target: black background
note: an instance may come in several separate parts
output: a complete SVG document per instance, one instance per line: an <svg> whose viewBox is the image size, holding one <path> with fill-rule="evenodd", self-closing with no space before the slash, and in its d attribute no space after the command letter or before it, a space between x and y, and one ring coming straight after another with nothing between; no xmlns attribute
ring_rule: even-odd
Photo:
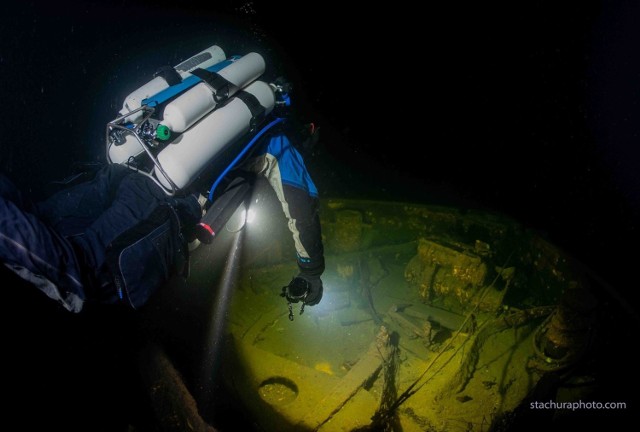
<svg viewBox="0 0 640 432"><path fill-rule="evenodd" d="M4 7L0 21L0 169L36 196L43 183L70 173L72 161L104 161L104 126L119 110L125 96L146 81L159 65L174 64L216 42L230 55L257 50L266 57L269 77L284 75L294 83L294 101L301 116L321 126L321 145L306 161L322 197L343 196L411 201L501 212L542 233L552 242L584 262L635 307L638 257L638 218L640 214L640 181L638 173L640 134L640 5L633 0L566 2L559 1L436 3L397 2L380 5L339 2L208 2L126 1L114 2L26 2Z"/></svg>

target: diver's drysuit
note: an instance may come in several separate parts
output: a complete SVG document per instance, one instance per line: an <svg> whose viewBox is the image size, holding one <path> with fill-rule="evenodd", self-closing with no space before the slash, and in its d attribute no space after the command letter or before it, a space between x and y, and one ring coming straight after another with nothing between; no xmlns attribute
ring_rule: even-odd
<svg viewBox="0 0 640 432"><path fill-rule="evenodd" d="M169 197L149 178L118 164L110 164L101 169L92 180L60 191L43 202L33 204L5 177L0 174L0 258L7 267L71 311L79 312L86 301L105 303L125 302L139 308L159 286L179 270L187 252L184 230L198 222L202 212L197 196ZM244 165L266 177L278 196L292 232L301 272L318 279L324 270L323 248L318 213L318 194L301 157L284 134L268 136L261 145L264 151ZM307 304L321 300L309 298Z"/></svg>
<svg viewBox="0 0 640 432"><path fill-rule="evenodd" d="M120 162L113 161L98 171L93 179L58 192L43 202L36 204L29 202L7 178L0 174L0 259L4 265L60 303L69 311L80 312L85 302L110 303L122 302L134 308L142 306L161 285L184 267L188 253L186 232L198 223L203 212L198 196L182 185L178 188L156 159L155 164L163 176L142 172L129 164L136 154L126 154ZM256 141L250 160L243 160L242 167L264 176L274 189L286 216L296 246L299 277L308 283L309 290L302 299L305 304L314 305L323 297L320 276L325 269L318 211L318 194L300 155L291 144L284 131L274 131ZM260 99L237 88L237 98L217 102L220 107L200 120L194 120L171 150L186 148L192 143L202 146L208 143L198 136L197 127L216 125L216 119L238 112L253 123L257 112L264 117L265 106L260 112ZM254 92L263 99L274 96L256 81L247 87L256 86ZM166 158L164 168L170 173L184 166ZM131 140L119 147L112 142L110 149L131 151ZM147 117L129 129L139 131L150 123ZM239 123L237 134L250 130ZM193 162L201 163L197 155L189 154ZM187 172L191 181L200 172ZM135 109L126 108L124 115L135 113ZM173 190L169 191L161 182L169 183ZM256 64L256 55L250 59ZM193 101L187 93L187 102ZM126 131L125 126L114 125ZM238 70L239 62L232 65Z"/></svg>

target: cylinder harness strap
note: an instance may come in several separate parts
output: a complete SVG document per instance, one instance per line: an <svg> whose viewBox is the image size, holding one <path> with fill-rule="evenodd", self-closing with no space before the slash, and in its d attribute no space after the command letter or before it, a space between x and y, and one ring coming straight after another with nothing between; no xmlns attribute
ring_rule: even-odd
<svg viewBox="0 0 640 432"><path fill-rule="evenodd" d="M230 88L234 85L217 73L200 68L197 68L191 71L191 74L201 79L212 91L215 102L219 104L227 99L230 94Z"/></svg>
<svg viewBox="0 0 640 432"><path fill-rule="evenodd" d="M155 75L164 78L170 86L150 97L143 100L142 104L150 107L154 107L166 102L194 86L203 80L194 75L182 79L179 73L174 70L165 72L163 72L161 68ZM232 56L232 57L207 68L206 71L216 72L231 64L240 58L239 56Z"/></svg>
<svg viewBox="0 0 640 432"><path fill-rule="evenodd" d="M169 86L172 86L178 84L182 81L182 78L178 72L173 68L169 66L164 66L159 68L154 75L154 77L161 77L166 81Z"/></svg>
<svg viewBox="0 0 640 432"><path fill-rule="evenodd" d="M234 96L241 100L242 100L249 109L251 113L252 117L250 121L250 131L254 131L256 127L263 119L265 115L265 109L260 103L256 96L250 93L243 90L241 90Z"/></svg>

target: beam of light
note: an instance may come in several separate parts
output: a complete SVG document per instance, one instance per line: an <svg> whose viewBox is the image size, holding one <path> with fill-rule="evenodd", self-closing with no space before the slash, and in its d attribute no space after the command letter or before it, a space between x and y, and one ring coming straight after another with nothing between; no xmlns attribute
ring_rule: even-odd
<svg viewBox="0 0 640 432"><path fill-rule="evenodd" d="M256 220L256 212L254 208L250 207L249 208L246 212L246 223L251 224L255 222Z"/></svg>
<svg viewBox="0 0 640 432"><path fill-rule="evenodd" d="M231 245L228 250L222 274L217 282L217 291L211 305L211 312L203 319L209 321L203 348L203 354L200 372L199 389L200 396L199 400L200 404L205 410L213 405L213 401L216 390L216 379L222 356L227 313L234 288L238 280L241 256L244 220L241 213L245 210L242 205L234 214L229 222L237 229L227 230L232 233ZM237 221L242 221L241 225Z"/></svg>

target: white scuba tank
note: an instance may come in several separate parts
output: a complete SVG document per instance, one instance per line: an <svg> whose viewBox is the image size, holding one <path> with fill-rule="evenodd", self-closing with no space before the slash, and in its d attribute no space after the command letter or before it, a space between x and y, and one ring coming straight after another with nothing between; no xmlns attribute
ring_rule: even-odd
<svg viewBox="0 0 640 432"><path fill-rule="evenodd" d="M216 107L217 103L211 88L205 82L200 82L169 103L164 110L162 124L166 126L173 132L182 133ZM265 65L263 57L257 53L249 53L220 70L218 74L230 83L228 91L231 96L264 73ZM108 150L109 160L113 163L123 163L145 151L134 134L125 134L123 143L118 145L111 145ZM221 48L214 46L181 63L176 68L181 67L180 72L184 79L195 67L205 68L220 62L218 55L224 55ZM169 87L165 80L159 76L144 86L132 93L126 100L121 114L128 112L129 108L139 107L142 101ZM134 122L140 120L142 111L126 118ZM207 57L204 63L197 63L197 60Z"/></svg>
<svg viewBox="0 0 640 432"><path fill-rule="evenodd" d="M220 151L247 133L251 127L252 114L245 102L236 97L230 99L228 103L212 112L194 125L161 151L156 157L163 170L180 190L187 186L195 179ZM260 81L255 81L243 90L254 95L265 110L265 114L270 113L275 104L275 96L272 89L267 83ZM166 188L171 189L171 185L156 166L154 170L154 175Z"/></svg>
<svg viewBox="0 0 640 432"><path fill-rule="evenodd" d="M108 152L109 162L117 164L126 162L131 158L136 156L144 152L144 149L140 143L133 134L128 134L124 136L124 143L116 145L111 144L108 148Z"/></svg>
<svg viewBox="0 0 640 432"><path fill-rule="evenodd" d="M215 108L218 102L214 90L204 82L200 82L168 104L164 109L163 116L161 123L166 126L173 132L182 133ZM220 70L218 74L231 84L225 90L226 96L231 97L240 89L248 85L265 72L265 61L260 54L253 52L244 56Z"/></svg>
<svg viewBox="0 0 640 432"><path fill-rule="evenodd" d="M175 70L183 79L191 75L190 72L196 68L208 68L226 59L226 55L222 49L216 45L213 45L177 65L173 67ZM157 76L139 88L128 95L125 99L120 114L123 115L141 107L142 101L151 96L169 87L169 85L163 77ZM127 118L126 121L136 123L141 117L143 112L139 112Z"/></svg>

